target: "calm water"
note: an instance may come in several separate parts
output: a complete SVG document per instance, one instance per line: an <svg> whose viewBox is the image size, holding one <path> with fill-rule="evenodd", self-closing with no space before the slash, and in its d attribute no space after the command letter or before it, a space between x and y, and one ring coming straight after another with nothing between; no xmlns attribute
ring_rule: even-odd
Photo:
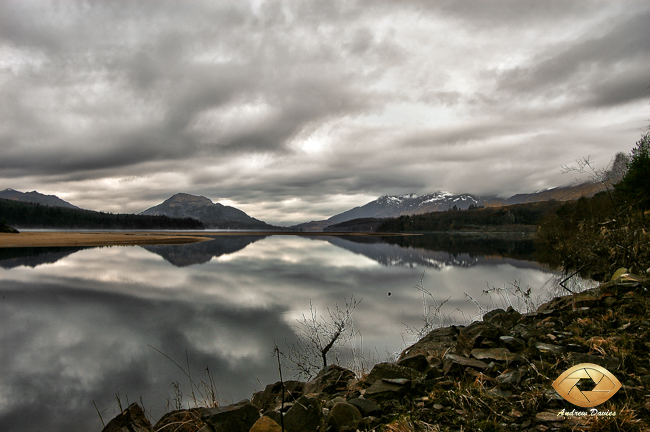
<svg viewBox="0 0 650 432"><path fill-rule="evenodd" d="M107 423L118 411L116 393L124 404L141 400L156 420L165 410L166 400L174 398L173 381L189 392L188 380L175 365L151 347L158 349L190 371L196 382L206 378L206 365L213 374L220 399L226 404L247 398L267 384L277 381L277 364L272 356L274 340L282 348L295 338L295 320L309 311L310 300L319 313L351 296L363 300L353 315L355 327L362 335L354 345L367 361L384 360L390 353L399 352L412 337L405 332L405 325L418 326L422 310L421 292L414 288L424 273L424 286L440 301L451 297L443 312L461 309L452 316L461 325L478 309L465 299L464 291L488 307L491 300L481 293L487 286L501 286L516 279L540 296L552 273L533 261L530 241L473 240L463 237L374 238L273 236L224 236L194 245L66 249L0 250L0 424L3 431L37 431L102 430L93 400Z"/></svg>

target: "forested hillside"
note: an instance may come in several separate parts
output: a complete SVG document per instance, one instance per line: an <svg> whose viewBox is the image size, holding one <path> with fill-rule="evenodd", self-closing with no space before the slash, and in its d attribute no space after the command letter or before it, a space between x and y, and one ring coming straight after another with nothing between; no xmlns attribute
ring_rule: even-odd
<svg viewBox="0 0 650 432"><path fill-rule="evenodd" d="M472 208L465 210L454 209L443 212L437 212L418 215L403 216L385 221L377 230L381 232L425 232L448 231L513 231L531 228L539 223L544 216L555 211L560 207L560 203L556 201L520 204L502 207Z"/></svg>
<svg viewBox="0 0 650 432"><path fill-rule="evenodd" d="M205 229L200 221L190 218L172 218L165 216L151 216L128 214L115 214L59 207L53 207L36 204L0 199L0 219L7 225L18 228L51 228L84 229Z"/></svg>

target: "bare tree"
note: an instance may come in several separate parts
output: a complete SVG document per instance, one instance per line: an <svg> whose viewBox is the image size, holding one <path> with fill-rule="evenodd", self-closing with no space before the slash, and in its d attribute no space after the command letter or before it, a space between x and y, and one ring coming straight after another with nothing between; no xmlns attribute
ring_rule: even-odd
<svg viewBox="0 0 650 432"><path fill-rule="evenodd" d="M302 319L298 320L296 327L298 331L297 342L288 345L288 351L282 354L289 363L289 367L294 370L298 377L310 378L323 368L328 367L328 358L334 356L335 361L339 360L340 349L353 339L358 332L354 331L352 315L357 306L361 303L361 299L357 301L353 296L348 300L346 299L343 306L335 304L333 309L327 308L328 318L318 314L316 309L310 301L310 315L303 314Z"/></svg>

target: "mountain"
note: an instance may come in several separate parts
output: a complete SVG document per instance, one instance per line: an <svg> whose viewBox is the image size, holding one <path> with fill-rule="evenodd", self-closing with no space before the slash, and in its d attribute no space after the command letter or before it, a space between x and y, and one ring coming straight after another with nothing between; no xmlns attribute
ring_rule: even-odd
<svg viewBox="0 0 650 432"><path fill-rule="evenodd" d="M325 231L328 226L359 219L373 218L377 219L394 218L399 216L429 213L450 210L455 206L462 211L472 206L497 207L501 206L554 200L559 201L566 201L578 199L582 196L591 196L600 191L604 190L604 186L599 183L588 182L573 186L559 187L527 194L517 194L506 199L493 197L483 197L467 194L454 195L448 192L440 191L419 196L415 194L397 195L385 195L362 206L354 208L321 221L313 221L293 226L291 228L306 231ZM376 227L378 221L366 221L369 226ZM345 226L336 228L345 231ZM351 225L350 229L360 228Z"/></svg>
<svg viewBox="0 0 650 432"><path fill-rule="evenodd" d="M605 189L604 185L601 183L586 182L578 185L553 188L543 191L527 194L519 194L512 196L505 200L504 204L509 205L523 203L527 203L552 200L561 201L565 201L576 200L583 196L589 197Z"/></svg>
<svg viewBox="0 0 650 432"><path fill-rule="evenodd" d="M325 221L314 221L294 226L291 228L309 231L320 231L328 226L352 220L364 218L392 218L407 215L426 213L449 210L455 206L459 209L467 209L472 205L477 206L484 205L484 199L468 194L454 195L448 192L440 191L419 196L415 194L409 194L397 196L385 195L364 205L333 216Z"/></svg>
<svg viewBox="0 0 650 432"><path fill-rule="evenodd" d="M276 227L251 217L239 209L218 203L214 203L209 199L205 197L192 195L184 193L178 193L163 202L140 213L142 215L163 215L176 218L190 217L198 220L202 222L206 228L229 229L276 229Z"/></svg>
<svg viewBox="0 0 650 432"><path fill-rule="evenodd" d="M62 207L66 208L79 209L79 207L73 205L61 199L54 195L48 195L42 194L36 191L26 192L25 193L12 189L8 188L0 192L0 198L16 201L32 203L54 207Z"/></svg>
<svg viewBox="0 0 650 432"><path fill-rule="evenodd" d="M482 199L468 194L454 195L448 192L442 191L419 196L415 194L396 196L385 195L363 206L355 208L331 217L327 220L330 225L354 219L363 218L390 218L408 214L408 215L448 210L455 206L460 209L467 209L471 205L478 205L482 203Z"/></svg>

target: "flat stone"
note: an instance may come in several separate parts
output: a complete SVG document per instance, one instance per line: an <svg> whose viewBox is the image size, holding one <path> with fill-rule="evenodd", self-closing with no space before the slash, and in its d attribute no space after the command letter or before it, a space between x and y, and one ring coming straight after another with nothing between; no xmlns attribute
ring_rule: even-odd
<svg viewBox="0 0 650 432"><path fill-rule="evenodd" d="M406 386L393 383L385 382L382 379L374 382L372 386L365 391L364 397L379 402L388 400L401 398L408 390Z"/></svg>
<svg viewBox="0 0 650 432"><path fill-rule="evenodd" d="M201 418L203 422L212 426L216 432L248 432L260 416L258 409L249 400L244 400L239 403L217 408L205 408L201 409Z"/></svg>
<svg viewBox="0 0 650 432"><path fill-rule="evenodd" d="M455 354L449 353L444 356L445 361L443 369L444 373L446 374L450 371L451 367L455 364L462 366L467 366L485 370L488 366L485 362L475 359Z"/></svg>
<svg viewBox="0 0 650 432"><path fill-rule="evenodd" d="M510 361L521 360L521 356L515 354L511 352L505 348L496 348L482 349L478 348L471 351L471 356L477 359L482 360L486 359L490 360L505 361Z"/></svg>
<svg viewBox="0 0 650 432"><path fill-rule="evenodd" d="M375 381L384 379L404 379L416 382L424 381L426 375L423 373L408 367L401 366L390 363L378 363L373 368L366 378L365 383L368 385L372 385Z"/></svg>
<svg viewBox="0 0 650 432"><path fill-rule="evenodd" d="M505 345L508 348L512 350L518 351L526 348L526 342L523 340L516 337L510 336L501 336L499 339L501 343Z"/></svg>
<svg viewBox="0 0 650 432"><path fill-rule="evenodd" d="M564 347L562 346L551 344L540 342L535 342L534 347L543 352L549 352L555 354L560 354L564 352Z"/></svg>

